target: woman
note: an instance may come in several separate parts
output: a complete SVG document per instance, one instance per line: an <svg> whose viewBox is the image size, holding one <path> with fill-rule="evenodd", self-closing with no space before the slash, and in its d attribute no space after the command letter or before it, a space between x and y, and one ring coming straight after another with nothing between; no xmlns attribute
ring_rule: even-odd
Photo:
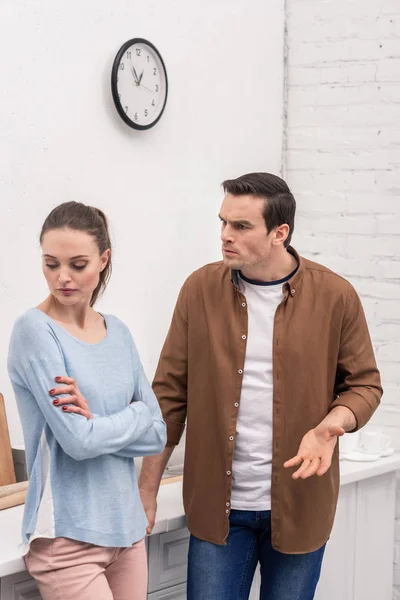
<svg viewBox="0 0 400 600"><path fill-rule="evenodd" d="M29 481L23 524L27 568L38 583L43 600L145 600L147 588L147 573L145 543L146 517L139 497L133 457L160 453L166 443L165 427L156 399L146 378L134 343L127 327L116 317L97 313L93 307L111 275L111 246L106 216L98 209L70 201L57 207L45 219L40 236L44 274L51 294L38 307L28 310L15 323L9 349L8 367L17 402L24 433Z"/></svg>

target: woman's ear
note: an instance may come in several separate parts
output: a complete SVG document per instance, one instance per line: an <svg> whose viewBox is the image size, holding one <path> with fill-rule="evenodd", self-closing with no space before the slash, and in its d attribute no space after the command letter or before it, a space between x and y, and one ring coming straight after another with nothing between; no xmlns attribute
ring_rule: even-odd
<svg viewBox="0 0 400 600"><path fill-rule="evenodd" d="M106 249L103 253L100 258L101 260L101 265L100 272L102 272L105 268L106 267L110 257L111 251L110 249Z"/></svg>

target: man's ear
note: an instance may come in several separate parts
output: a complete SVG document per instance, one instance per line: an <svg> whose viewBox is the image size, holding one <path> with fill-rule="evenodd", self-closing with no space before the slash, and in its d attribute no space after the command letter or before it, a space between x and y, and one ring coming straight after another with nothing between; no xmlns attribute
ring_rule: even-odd
<svg viewBox="0 0 400 600"><path fill-rule="evenodd" d="M289 235L290 231L290 227L286 224L282 224L275 228L274 233L273 244L275 245L279 245L283 244Z"/></svg>

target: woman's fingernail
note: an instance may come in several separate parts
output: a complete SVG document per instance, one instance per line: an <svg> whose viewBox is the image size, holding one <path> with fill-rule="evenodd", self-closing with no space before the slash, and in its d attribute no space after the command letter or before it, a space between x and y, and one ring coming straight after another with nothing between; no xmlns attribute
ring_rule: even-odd
<svg viewBox="0 0 400 600"><path fill-rule="evenodd" d="M53 400L53 405L58 405L59 404L59 400L57 398Z"/></svg>
<svg viewBox="0 0 400 600"><path fill-rule="evenodd" d="M49 392L50 396L51 395L55 392L55 389L51 389Z"/></svg>
<svg viewBox="0 0 400 600"><path fill-rule="evenodd" d="M55 377L55 381L57 381L57 382L61 380L61 378L62 377L59 376Z"/></svg>
<svg viewBox="0 0 400 600"><path fill-rule="evenodd" d="M67 407L65 406L63 406L62 409L63 411L67 411Z"/></svg>

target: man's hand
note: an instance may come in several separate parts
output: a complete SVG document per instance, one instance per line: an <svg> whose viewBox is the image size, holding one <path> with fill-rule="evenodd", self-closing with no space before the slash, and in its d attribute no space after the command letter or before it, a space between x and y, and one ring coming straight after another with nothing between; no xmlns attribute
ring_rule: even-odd
<svg viewBox="0 0 400 600"><path fill-rule="evenodd" d="M146 529L147 534L151 533L154 527L155 523L157 508L157 501L155 493L150 493L140 488L140 495L141 499L146 515L148 521L148 525Z"/></svg>
<svg viewBox="0 0 400 600"><path fill-rule="evenodd" d="M55 377L55 382L65 384L60 387L55 388L49 391L50 396L54 397L53 404L57 407L62 407L63 412L70 412L82 415L91 420L92 416L86 399L81 393L75 380L69 377ZM69 396L62 398L58 398L57 395L69 394ZM67 406L72 404L74 406Z"/></svg>
<svg viewBox="0 0 400 600"><path fill-rule="evenodd" d="M157 508L157 496L162 476L174 448L173 446L166 446L162 453L158 455L144 457L140 473L138 484L141 499L148 521L147 533L150 534L155 524Z"/></svg>
<svg viewBox="0 0 400 600"><path fill-rule="evenodd" d="M331 465L332 456L339 436L341 436L345 433L345 429L341 426L329 423L324 420L315 428L309 431L302 439L297 455L284 463L285 468L293 467L301 465L292 475L293 479L301 478L305 479L315 474L322 476L327 472Z"/></svg>

